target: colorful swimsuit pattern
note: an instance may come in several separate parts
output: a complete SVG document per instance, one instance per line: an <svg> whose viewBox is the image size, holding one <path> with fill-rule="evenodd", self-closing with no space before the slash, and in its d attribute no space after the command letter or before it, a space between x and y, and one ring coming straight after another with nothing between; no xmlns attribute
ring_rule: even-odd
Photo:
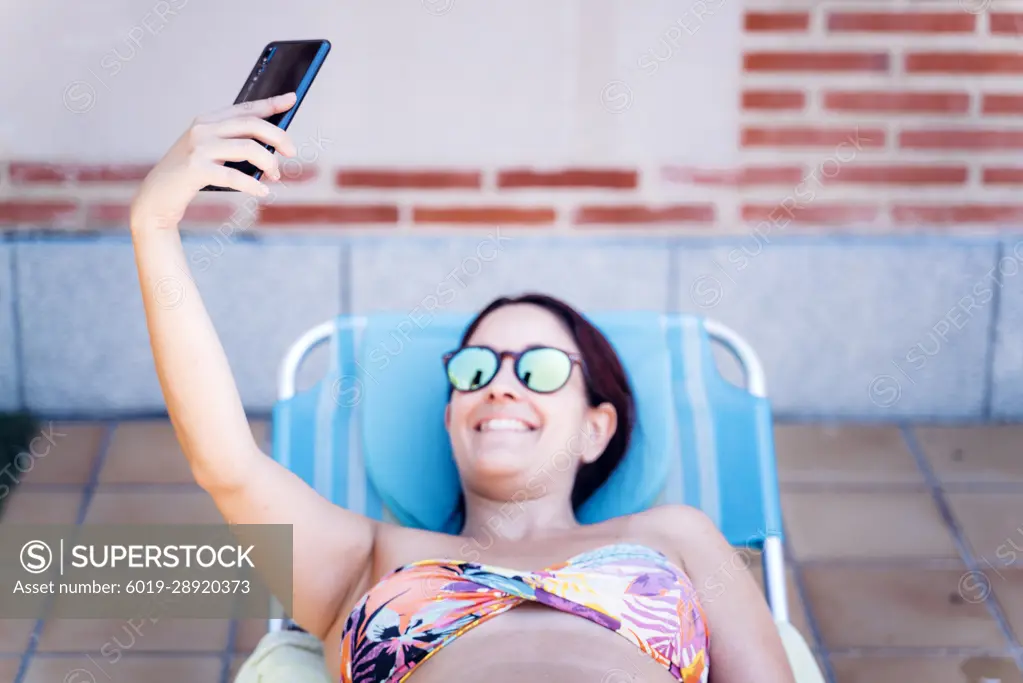
<svg viewBox="0 0 1023 683"><path fill-rule="evenodd" d="M361 599L347 619L341 645L342 683L395 683L406 680L415 667L463 633L524 602L531 601L589 619L627 638L684 683L707 683L709 672L709 630L695 589L688 577L662 554L644 546L618 543L593 550L538 572L522 572L484 564L447 560L428 560L405 565L388 574Z"/></svg>

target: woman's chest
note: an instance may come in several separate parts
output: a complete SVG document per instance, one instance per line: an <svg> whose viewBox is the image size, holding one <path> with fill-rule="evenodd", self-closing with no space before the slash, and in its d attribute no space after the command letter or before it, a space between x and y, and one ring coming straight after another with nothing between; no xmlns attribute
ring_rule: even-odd
<svg viewBox="0 0 1023 683"><path fill-rule="evenodd" d="M514 541L490 535L474 538L428 533L396 527L391 527L379 537L375 548L373 565L364 583L371 585L396 568L424 560L442 559L457 563L469 563L503 567L523 572L540 571L597 549L624 544L645 546L666 556L673 561L681 561L677 548L666 542L663 535L656 529L624 518L592 527L582 527L572 532L546 538Z"/></svg>
<svg viewBox="0 0 1023 683"><path fill-rule="evenodd" d="M464 671L495 657L503 661L524 648L533 664L565 681L564 672L600 669L606 674L638 652L644 655L639 669L648 668L649 681L662 680L672 664L689 663L700 651L699 634L687 625L693 643L680 641L681 617L694 589L656 537L633 536L626 544L619 533L528 544L485 544L469 539L451 538L436 544L379 545L378 564L384 565L364 578L359 599L343 622L336 625L330 640L341 652L327 654L348 671L376 671L364 680L377 680L383 671L395 671L414 663L418 680L429 681L433 670L441 681L452 666L464 679ZM647 680L633 675L622 680ZM503 680L490 675L491 683Z"/></svg>

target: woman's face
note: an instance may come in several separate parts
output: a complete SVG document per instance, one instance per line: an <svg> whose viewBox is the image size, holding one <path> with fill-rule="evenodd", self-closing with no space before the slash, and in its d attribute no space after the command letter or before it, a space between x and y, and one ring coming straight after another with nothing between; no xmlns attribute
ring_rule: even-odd
<svg viewBox="0 0 1023 683"><path fill-rule="evenodd" d="M588 405L584 379L580 366L573 365L569 382L558 391L547 394L534 393L525 387L515 375L513 358L505 358L493 380L482 389L470 393L453 392L445 417L455 459L463 482L471 490L492 500L520 500L537 497L553 489L570 491L579 465L596 460L615 431L615 410L609 403L594 408ZM482 320L467 344L488 346L498 351L519 351L535 345L551 346L571 353L580 353L572 335L555 315L541 307L530 304L513 304L497 309Z"/></svg>

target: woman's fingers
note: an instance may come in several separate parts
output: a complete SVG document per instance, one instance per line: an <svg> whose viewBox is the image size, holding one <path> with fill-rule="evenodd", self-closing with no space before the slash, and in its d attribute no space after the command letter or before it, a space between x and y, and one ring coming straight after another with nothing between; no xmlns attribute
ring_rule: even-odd
<svg viewBox="0 0 1023 683"><path fill-rule="evenodd" d="M286 156L292 157L297 154L297 150L286 131L262 119L254 117L244 117L227 119L210 125L209 132L213 135L220 138L254 138L271 146Z"/></svg>
<svg viewBox="0 0 1023 683"><path fill-rule="evenodd" d="M295 92L264 99L241 103L198 117L196 123L206 124L215 123L233 118L248 117L267 118L275 114L286 111L294 105L297 99Z"/></svg>
<svg viewBox="0 0 1023 683"><path fill-rule="evenodd" d="M277 159L271 152L255 141L243 139L216 139L210 141L203 146L201 154L204 158L216 161L246 161L263 170L266 175L275 180L279 179L280 174Z"/></svg>
<svg viewBox="0 0 1023 683"><path fill-rule="evenodd" d="M269 192L269 187L252 177L238 170L209 162L211 166L208 173L204 174L209 180L209 184L230 188L259 197L265 197Z"/></svg>

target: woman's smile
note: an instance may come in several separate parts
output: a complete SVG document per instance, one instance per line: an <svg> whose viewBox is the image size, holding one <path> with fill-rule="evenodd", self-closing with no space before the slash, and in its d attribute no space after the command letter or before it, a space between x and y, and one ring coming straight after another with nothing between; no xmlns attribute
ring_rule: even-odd
<svg viewBox="0 0 1023 683"><path fill-rule="evenodd" d="M517 454L523 454L525 449L534 448L542 432L538 426L517 418L490 418L482 421L472 433L471 439L474 444L475 452L482 455L492 455L495 451L504 451L513 448Z"/></svg>
<svg viewBox="0 0 1023 683"><path fill-rule="evenodd" d="M523 420L515 418L488 418L481 421L475 431L482 432L505 431L526 432L534 431L537 428Z"/></svg>

